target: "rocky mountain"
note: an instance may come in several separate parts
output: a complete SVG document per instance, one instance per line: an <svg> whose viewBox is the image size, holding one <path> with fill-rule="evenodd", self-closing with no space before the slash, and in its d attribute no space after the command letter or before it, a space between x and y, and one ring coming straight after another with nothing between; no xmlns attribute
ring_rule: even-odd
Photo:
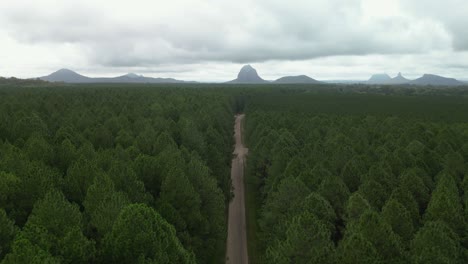
<svg viewBox="0 0 468 264"><path fill-rule="evenodd" d="M322 83L308 76L304 75L300 75L298 76L288 76L277 79L274 83L281 84L307 84Z"/></svg>
<svg viewBox="0 0 468 264"><path fill-rule="evenodd" d="M457 80L453 78L448 78L436 75L430 74L424 74L423 76L417 79L410 82L409 83L409 84L416 85L425 85L444 86L454 86L465 85L464 83Z"/></svg>
<svg viewBox="0 0 468 264"><path fill-rule="evenodd" d="M267 83L267 81L266 81L260 77L255 69L250 65L246 65L241 68L241 69L236 79L229 82L227 83L237 83L252 84Z"/></svg>
<svg viewBox="0 0 468 264"><path fill-rule="evenodd" d="M409 82L410 82L410 80L406 78L399 72L397 76L393 78L391 78L390 82L389 80L389 84L405 84Z"/></svg>
<svg viewBox="0 0 468 264"><path fill-rule="evenodd" d="M387 74L375 74L371 76L371 77L368 81L369 84L384 84L389 82L393 79Z"/></svg>
<svg viewBox="0 0 468 264"><path fill-rule="evenodd" d="M73 71L66 69L62 69L47 76L41 77L39 79L51 82L79 83L185 83L185 81L178 80L171 78L157 78L147 77L131 73L122 76L106 78L107 77L97 78L92 78L81 75Z"/></svg>

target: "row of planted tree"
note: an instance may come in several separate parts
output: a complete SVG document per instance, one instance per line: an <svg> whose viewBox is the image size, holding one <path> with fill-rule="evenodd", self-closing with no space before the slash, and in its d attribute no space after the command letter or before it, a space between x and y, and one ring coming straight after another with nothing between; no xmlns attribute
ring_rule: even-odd
<svg viewBox="0 0 468 264"><path fill-rule="evenodd" d="M443 122L450 119L450 98L434 98L414 97L414 109L425 108L424 118L411 117L411 108L406 97L378 97L383 102L389 102L393 109L369 108L375 97L364 95L346 99L337 94L329 96L323 100L316 100L317 95L301 94L300 96L283 93L273 97L263 96L252 98L247 104L246 133L249 149L247 181L251 188L259 191L247 194L256 198L256 204L250 213L257 216L251 225L256 225L256 248L251 248L251 255L257 263L460 263L468 263L468 124L464 122ZM335 103L340 100L347 104L354 100L359 100L354 109ZM400 111L399 104L409 108L406 115ZM458 107L467 107L466 99ZM454 102L461 99L453 97Z"/></svg>
<svg viewBox="0 0 468 264"><path fill-rule="evenodd" d="M104 85L94 86L44 87L43 88L3 87L0 91L0 260L2 264L15 263L218 263L223 261L226 233L226 204L230 197L230 160L232 149L232 131L233 117L231 97L213 89L195 89L189 88Z"/></svg>

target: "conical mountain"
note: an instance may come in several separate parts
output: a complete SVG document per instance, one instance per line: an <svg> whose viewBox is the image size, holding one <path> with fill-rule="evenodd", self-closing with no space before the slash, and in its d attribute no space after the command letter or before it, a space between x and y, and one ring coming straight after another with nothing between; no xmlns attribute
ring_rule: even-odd
<svg viewBox="0 0 468 264"><path fill-rule="evenodd" d="M47 76L41 77L39 78L42 80L52 82L57 82L76 83L88 83L92 81L92 79L88 77L79 74L71 70L67 69L61 69Z"/></svg>
<svg viewBox="0 0 468 264"><path fill-rule="evenodd" d="M237 78L235 80L228 82L231 83L243 83L250 84L265 83L268 81L263 80L258 74L256 70L250 65L246 65L244 66L243 66L238 74Z"/></svg>

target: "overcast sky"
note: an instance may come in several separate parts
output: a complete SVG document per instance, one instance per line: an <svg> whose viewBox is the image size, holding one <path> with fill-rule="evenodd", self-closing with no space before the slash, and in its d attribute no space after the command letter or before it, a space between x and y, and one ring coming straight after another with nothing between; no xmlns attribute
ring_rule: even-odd
<svg viewBox="0 0 468 264"><path fill-rule="evenodd" d="M235 78L241 66L248 63L255 67L264 79L274 79L282 76L305 74L321 80L334 79L367 79L371 74L385 72L393 76L401 71L406 77L415 78L425 73L433 73L468 80L468 0L462 0L221 0L121 0L0 0L0 76L34 77L46 75L61 68L68 68L89 76L112 76L132 72L155 77L173 77L187 80L206 81L224 81Z"/></svg>

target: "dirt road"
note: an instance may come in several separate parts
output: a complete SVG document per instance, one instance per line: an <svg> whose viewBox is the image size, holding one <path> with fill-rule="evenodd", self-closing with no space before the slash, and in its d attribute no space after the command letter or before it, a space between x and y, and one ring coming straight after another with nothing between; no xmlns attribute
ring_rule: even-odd
<svg viewBox="0 0 468 264"><path fill-rule="evenodd" d="M237 115L235 121L235 148L234 152L235 156L232 161L231 174L232 184L234 188L234 197L229 206L228 230L226 263L231 264L248 264L247 240L246 231L245 203L244 194L244 184L243 180L244 174L244 165L245 157L248 152L248 149L244 147L242 140L242 129L241 125L245 115Z"/></svg>

